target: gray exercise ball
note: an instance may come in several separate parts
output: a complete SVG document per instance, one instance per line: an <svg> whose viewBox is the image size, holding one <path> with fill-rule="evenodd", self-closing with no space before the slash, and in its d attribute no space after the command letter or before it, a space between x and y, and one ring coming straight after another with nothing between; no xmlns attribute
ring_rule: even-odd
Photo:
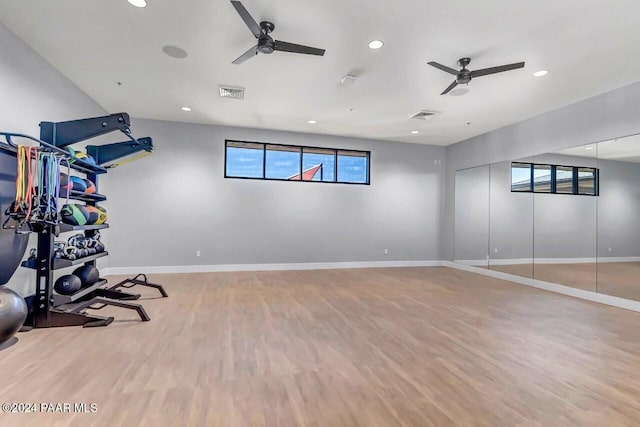
<svg viewBox="0 0 640 427"><path fill-rule="evenodd" d="M27 316L27 307L26 303L22 297L14 291L4 286L0 286L0 344L12 338L15 334L22 326Z"/></svg>

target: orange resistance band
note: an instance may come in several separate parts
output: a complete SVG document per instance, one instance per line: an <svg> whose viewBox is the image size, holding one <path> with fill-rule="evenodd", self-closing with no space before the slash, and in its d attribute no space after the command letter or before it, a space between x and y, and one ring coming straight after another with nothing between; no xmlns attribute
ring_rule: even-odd
<svg viewBox="0 0 640 427"><path fill-rule="evenodd" d="M14 206L14 213L21 209L26 210L26 219L29 220L32 211L33 199L36 193L35 188L35 184L37 181L37 167L33 166L33 161L38 161L38 147L18 145L17 162L16 193L16 202Z"/></svg>

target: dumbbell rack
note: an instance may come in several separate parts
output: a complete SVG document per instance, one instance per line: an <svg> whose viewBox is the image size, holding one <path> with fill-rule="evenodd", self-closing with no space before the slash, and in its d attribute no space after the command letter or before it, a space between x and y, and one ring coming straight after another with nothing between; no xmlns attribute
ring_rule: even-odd
<svg viewBox="0 0 640 427"><path fill-rule="evenodd" d="M101 252L74 260L56 258L54 248L56 237L63 233L74 232L83 232L87 238L94 237L99 230L109 228L108 224L76 226L61 223L57 224L36 223L31 225L33 231L38 233L36 257L23 262L21 266L36 270L36 285L35 304L32 312L27 320L26 325L39 328L83 325L85 327L106 326L113 322L114 317L105 317L87 313L86 309L99 310L109 305L136 311L142 321L151 320L144 309L140 304L127 302L131 300L137 300L141 295L122 291L118 288L129 288L135 286L147 286L158 290L163 298L167 296L162 286L148 282L145 275L143 280L138 280L140 275L117 284L111 287L106 287L107 281L101 278L95 283L71 295L60 295L53 292L54 278L54 271L82 264L95 266L97 259L108 256L108 252ZM140 151L152 151L153 146L150 138L135 139L130 134L130 120L126 112L106 116L58 123L42 122L40 139L21 134L13 134L1 133L12 147L11 136L27 138L38 142L43 149L57 152L69 158L71 168L86 175L96 186L97 192L99 175L106 174L108 169L100 165ZM74 157L63 148L69 145L107 133L119 130L129 137L129 141L98 146L88 146L86 151L98 161L96 165ZM95 206L107 198L103 195L70 191L69 199L82 201L89 206Z"/></svg>

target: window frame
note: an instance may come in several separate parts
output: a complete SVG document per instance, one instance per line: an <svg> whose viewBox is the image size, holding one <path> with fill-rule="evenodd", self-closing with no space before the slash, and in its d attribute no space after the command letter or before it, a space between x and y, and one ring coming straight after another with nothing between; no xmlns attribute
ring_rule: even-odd
<svg viewBox="0 0 640 427"><path fill-rule="evenodd" d="M224 164L223 171L225 179L239 179L264 181L297 182L306 182L330 184L359 185L371 185L371 151L351 149L288 144L265 142L249 141L233 139L225 139L224 152ZM227 174L227 150L230 143L241 143L262 145L263 156L262 177L253 177L233 176ZM267 146L272 146L291 147L298 148L300 155L300 179L274 178L266 178L266 162ZM334 181L312 180L303 180L302 178L304 155L304 149L328 150L333 152L334 160ZM346 152L361 153L365 155L361 157L366 158L366 182L351 182L338 180L338 152L342 151Z"/></svg>
<svg viewBox="0 0 640 427"><path fill-rule="evenodd" d="M525 165L529 165L530 172L529 190L513 190L513 182L510 183L510 193L516 193L553 194L562 195L599 197L599 181L600 175L599 168L588 166L574 166L561 164L537 163L516 161L511 163L510 170L513 170L514 164L521 168ZM550 192L535 191L534 176L534 171L536 166L546 166L550 167L551 181ZM578 182L578 169L591 169L594 173L594 190L593 194L580 192ZM557 167L564 168L572 168L572 192L557 192ZM510 174L511 178L514 175Z"/></svg>

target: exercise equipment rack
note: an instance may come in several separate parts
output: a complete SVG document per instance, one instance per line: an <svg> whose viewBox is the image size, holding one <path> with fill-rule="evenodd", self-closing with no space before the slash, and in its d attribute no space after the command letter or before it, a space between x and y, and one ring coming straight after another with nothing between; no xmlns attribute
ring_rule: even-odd
<svg viewBox="0 0 640 427"><path fill-rule="evenodd" d="M162 285L150 283L143 273L108 288L105 278L70 295L60 295L53 292L55 270L82 264L95 266L97 259L109 255L106 251L74 260L55 258L54 245L56 237L62 233L82 231L86 237L94 237L99 230L109 228L108 224L76 226L65 224L29 223L30 229L38 234L36 257L22 262L21 266L36 270L36 285L35 304L25 324L37 328L72 326L96 327L108 325L114 321L114 317L105 317L87 313L86 309L99 310L111 306L134 310L143 322L150 319L143 306L129 301L140 299L142 295L121 291L136 286L144 286L155 289L164 297L168 296ZM119 113L105 116L62 122L40 122L40 139L25 134L0 132L0 136L4 136L6 144L0 143L0 149L18 152L13 138L24 138L38 143L40 150L55 153L67 159L71 169L86 175L98 187L98 177L107 173L115 160L143 152L151 153L154 147L150 137L136 139L131 135L129 114ZM118 130L127 136L127 141L103 145L90 145L86 147L88 155L95 159L95 165L77 157L64 147ZM68 198L81 201L91 207L107 199L100 193L93 194L71 191ZM23 229L15 229L20 233L24 233Z"/></svg>

